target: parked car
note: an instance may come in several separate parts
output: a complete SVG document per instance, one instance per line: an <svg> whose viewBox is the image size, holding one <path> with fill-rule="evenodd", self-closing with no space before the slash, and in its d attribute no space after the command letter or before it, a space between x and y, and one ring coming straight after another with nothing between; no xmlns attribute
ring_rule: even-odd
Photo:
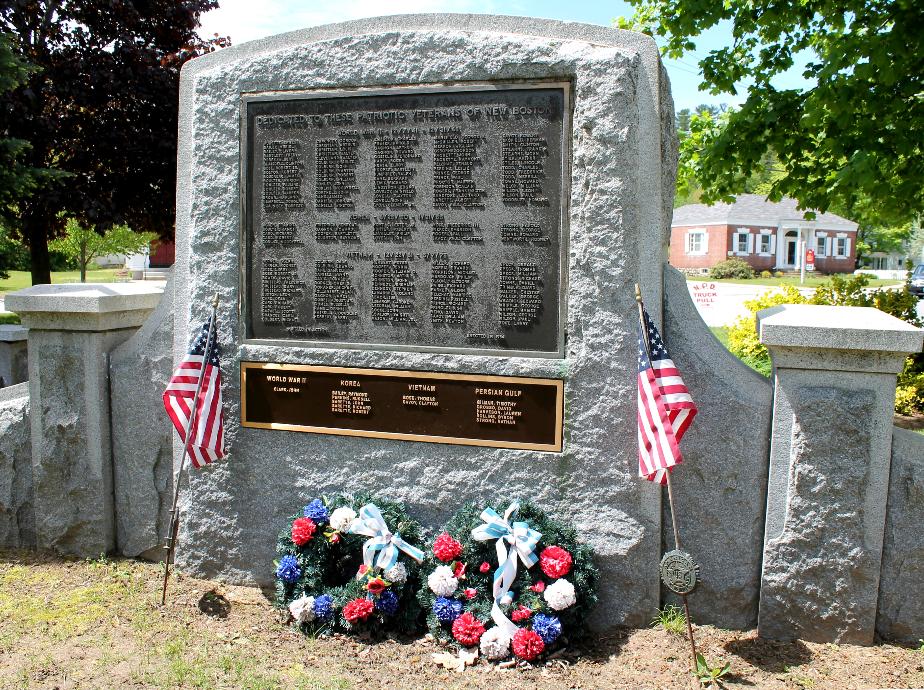
<svg viewBox="0 0 924 690"><path fill-rule="evenodd" d="M912 271L909 291L913 294L920 296L924 296L924 264L918 264Z"/></svg>

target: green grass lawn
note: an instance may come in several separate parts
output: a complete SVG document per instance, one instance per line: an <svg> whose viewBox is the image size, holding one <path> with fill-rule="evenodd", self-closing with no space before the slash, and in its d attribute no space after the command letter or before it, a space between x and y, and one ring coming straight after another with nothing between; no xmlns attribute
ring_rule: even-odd
<svg viewBox="0 0 924 690"><path fill-rule="evenodd" d="M4 280L0 280L0 294L16 291L31 286L31 274L27 271L9 271L10 277ZM108 283L116 281L116 274L119 269L98 269L87 271L87 282L96 283ZM51 272L52 283L78 283L81 277L78 270L67 271Z"/></svg>
<svg viewBox="0 0 924 690"><path fill-rule="evenodd" d="M774 287L789 285L797 287L817 287L829 280L831 276L823 274L807 274L804 284L800 283L799 275L787 275L779 278L775 277L766 278L758 277L751 279L712 279L707 276L686 276L688 281L697 282L704 282L702 281ZM868 287L881 287L899 285L903 281L870 278ZM840 274L845 277L851 274Z"/></svg>
<svg viewBox="0 0 924 690"><path fill-rule="evenodd" d="M709 327L715 337L728 349L729 345L729 327Z"/></svg>

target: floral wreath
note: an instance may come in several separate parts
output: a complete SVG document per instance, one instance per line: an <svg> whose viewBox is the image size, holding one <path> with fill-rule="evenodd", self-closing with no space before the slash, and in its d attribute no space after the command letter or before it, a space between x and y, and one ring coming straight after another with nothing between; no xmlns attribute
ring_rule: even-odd
<svg viewBox="0 0 924 690"><path fill-rule="evenodd" d="M433 542L423 566L427 582L417 595L427 614L428 627L434 636L467 647L479 646L481 655L490 660L501 660L513 654L520 659L531 661L563 644L565 631L574 639L584 632L588 613L596 603L597 572L591 547L578 543L576 531L571 527L553 519L532 504L512 502L502 516L491 508L480 509L474 504L466 505L453 516Z"/></svg>
<svg viewBox="0 0 924 690"><path fill-rule="evenodd" d="M300 629L307 634L325 634L337 631L355 633L389 630L412 633L419 629L420 606L415 595L420 586L419 569L424 553L412 544L421 542L421 526L408 516L402 504L361 495L354 498L340 495L332 498L315 498L290 519L289 527L281 531L277 540L276 581L276 607L287 609Z"/></svg>

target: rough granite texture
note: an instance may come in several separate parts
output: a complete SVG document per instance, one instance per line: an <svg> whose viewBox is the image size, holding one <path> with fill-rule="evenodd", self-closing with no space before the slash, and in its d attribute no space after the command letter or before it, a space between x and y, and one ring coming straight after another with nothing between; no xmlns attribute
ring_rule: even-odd
<svg viewBox="0 0 924 690"><path fill-rule="evenodd" d="M698 314L681 273L670 267L665 269L664 335L673 360L678 366L700 412L680 443L685 463L674 471L673 487L682 547L692 554L701 567L701 583L688 600L694 622L727 628L748 629L757 625L772 410L772 388L769 381L743 364L718 342ZM665 550L675 548L667 495L663 500L662 532ZM663 600L677 605L680 599L662 587Z"/></svg>
<svg viewBox="0 0 924 690"><path fill-rule="evenodd" d="M31 444L28 387L27 383L5 388L0 396L0 548L26 548L35 546L35 519L32 494Z"/></svg>
<svg viewBox="0 0 924 690"><path fill-rule="evenodd" d="M161 396L172 374L173 310L173 283L171 279L158 306L142 327L125 342L114 349L110 356L110 389L112 426L119 431L113 435L112 444L117 549L124 556L135 557L162 545L166 539L173 488L172 455L173 426L163 411ZM149 555L161 557L162 553L158 550Z"/></svg>
<svg viewBox="0 0 924 690"><path fill-rule="evenodd" d="M884 538L876 631L880 638L916 644L924 637L924 544L924 436L896 427L893 431L892 460L889 487L889 497Z"/></svg>
<svg viewBox="0 0 924 690"><path fill-rule="evenodd" d="M787 397L793 413L790 471L782 530L772 533L769 524L764 556L759 625L760 635L773 639L801 639L824 642L870 644L876 609L876 584L879 574L879 546L867 531L867 492L874 483L869 431L867 427L878 402L873 391L809 385L789 389Z"/></svg>
<svg viewBox="0 0 924 690"><path fill-rule="evenodd" d="M437 527L467 500L499 503L506 497L529 498L576 525L582 536L597 549L601 571L601 604L593 622L599 626L648 623L660 600L655 576L660 544L660 492L636 477L636 311L632 284L641 281L654 316L660 321L661 270L671 213L671 175L677 160L669 95L653 41L636 34L553 21L443 15L388 18L324 27L276 37L187 63L182 74L177 221L176 306L174 358L181 357L195 328L205 319L209 297L218 289L228 460L190 476L177 556L178 565L188 573L247 583L271 581L274 537L288 516L308 498L324 493L368 489L407 502L412 513L430 527ZM574 81L567 357L561 360L264 346L244 342L238 317L240 232L239 173L240 92L252 91L550 77ZM566 385L565 451L559 454L319 435L240 428L239 362L244 360L564 378ZM174 442L174 466L182 452Z"/></svg>

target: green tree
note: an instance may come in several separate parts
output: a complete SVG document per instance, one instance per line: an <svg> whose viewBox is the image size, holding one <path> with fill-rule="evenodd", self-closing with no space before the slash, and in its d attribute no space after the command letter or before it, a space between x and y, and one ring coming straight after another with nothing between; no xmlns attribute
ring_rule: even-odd
<svg viewBox="0 0 924 690"><path fill-rule="evenodd" d="M157 237L156 233L146 232L135 233L127 225L116 225L111 227L104 233L99 233L93 228L84 226L75 218L67 218L65 226L64 234L49 243L49 249L62 253L69 259L77 263L80 271L80 282L86 282L87 267L95 257L113 254L136 254L147 248Z"/></svg>
<svg viewBox="0 0 924 690"><path fill-rule="evenodd" d="M48 239L63 230L64 216L74 216L85 224L102 228L124 223L168 236L173 233L179 72L183 61L228 43L226 39L203 40L196 34L200 13L218 6L214 0L18 0L0 3L0 31L13 37L11 45L19 59L35 67L16 88L0 96L0 134L30 143L19 152L23 166L47 172L29 193L3 201L0 211L30 250L33 283L50 282Z"/></svg>
<svg viewBox="0 0 924 690"><path fill-rule="evenodd" d="M768 195L774 201L785 195L798 199L802 208L839 212L858 221L884 225L902 225L924 211L924 33L924 4L917 0L849 0L839 3L816 0L783 0L773 3L738 0L630 0L636 11L631 20L618 20L621 27L645 31L662 39L664 53L677 59L695 48L695 37L723 22L732 24L732 45L711 51L699 62L703 89L713 94L736 94L742 83L749 84L745 104L699 133L693 170L705 202L731 199L760 166L763 155L772 150L779 163L779 175L769 183ZM794 65L799 54L810 56L802 75L813 85L805 89L780 89L773 80Z"/></svg>

